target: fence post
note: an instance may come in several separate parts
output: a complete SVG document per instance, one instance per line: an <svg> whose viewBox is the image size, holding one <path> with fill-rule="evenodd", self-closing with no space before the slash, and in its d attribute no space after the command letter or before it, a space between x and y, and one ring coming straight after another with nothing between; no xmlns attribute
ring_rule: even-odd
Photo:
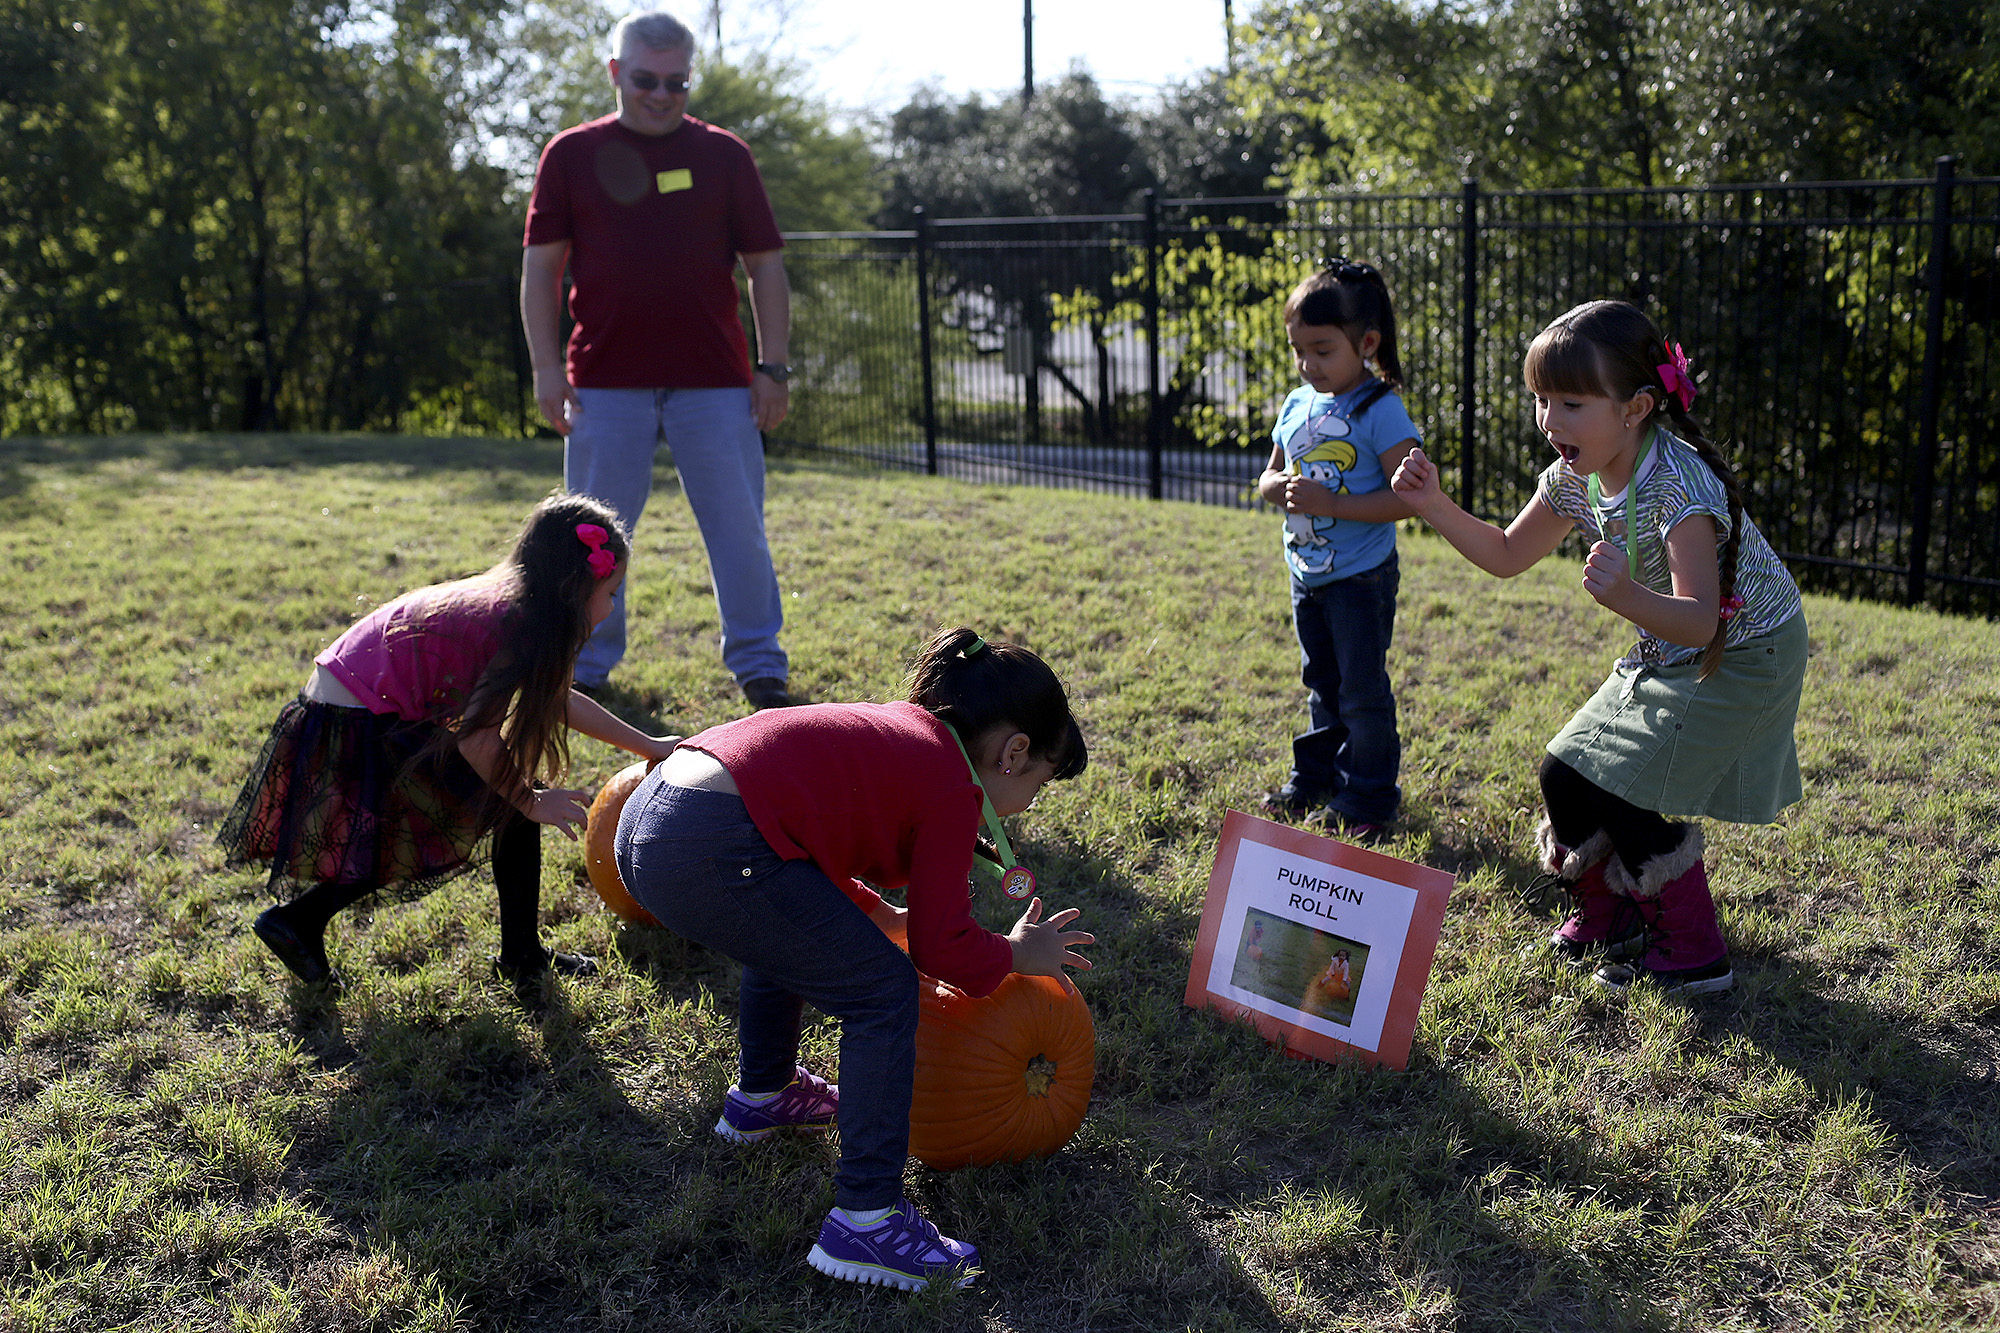
<svg viewBox="0 0 2000 1333"><path fill-rule="evenodd" d="M1475 489L1477 483L1476 446L1477 339L1478 255L1478 209L1479 191L1475 178L1464 178L1462 182L1462 239L1460 398L1461 475L1459 501L1469 511L1476 512Z"/></svg>
<svg viewBox="0 0 2000 1333"><path fill-rule="evenodd" d="M510 310L508 297L518 291L518 286L503 275L499 285L502 296L502 323L511 330L510 347L516 391L516 401L520 409L523 438L533 438L538 432L539 408L534 393L524 326L517 310Z"/></svg>
<svg viewBox="0 0 2000 1333"><path fill-rule="evenodd" d="M916 267L921 374L922 410L925 451L925 470L928 475L938 475L937 420L930 305L929 254L929 221L925 208L918 206L914 208Z"/></svg>
<svg viewBox="0 0 2000 1333"><path fill-rule="evenodd" d="M1924 355L1922 368L1918 447L1912 499L1911 544L1906 603L1919 606L1925 598L1935 488L1946 292L1950 268L1952 198L1956 163L1951 155L1937 158L1933 192L1932 236L1926 275L1928 292Z"/></svg>
<svg viewBox="0 0 2000 1333"><path fill-rule="evenodd" d="M1161 403L1159 334L1158 245L1158 199L1156 190L1149 188L1143 192L1144 210L1143 235L1145 250L1145 333L1147 348L1147 430L1146 435L1149 497L1156 500L1163 498L1163 423L1161 419Z"/></svg>

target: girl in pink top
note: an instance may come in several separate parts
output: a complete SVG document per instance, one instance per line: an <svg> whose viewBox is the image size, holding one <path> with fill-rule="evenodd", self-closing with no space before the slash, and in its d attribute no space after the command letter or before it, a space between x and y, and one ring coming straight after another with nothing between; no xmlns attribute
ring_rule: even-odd
<svg viewBox="0 0 2000 1333"><path fill-rule="evenodd" d="M574 660L626 575L628 540L608 508L587 496L555 495L535 506L507 557L481 575L415 590L373 611L319 655L300 695L284 706L218 837L230 863L267 866L276 903L255 919L254 932L302 982L338 982L325 953L324 932L334 913L381 889L412 897L490 858L499 902L501 945L495 966L518 985L550 972L585 976L597 970L593 959L548 949L539 942L540 825L553 825L574 841L585 821L589 792L541 785L567 768L566 727L648 758L664 758L680 738L645 735L570 687Z"/></svg>

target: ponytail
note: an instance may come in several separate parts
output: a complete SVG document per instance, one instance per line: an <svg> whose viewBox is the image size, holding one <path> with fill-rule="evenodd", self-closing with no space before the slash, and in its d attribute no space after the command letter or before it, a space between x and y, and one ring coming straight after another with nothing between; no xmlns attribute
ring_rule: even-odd
<svg viewBox="0 0 2000 1333"><path fill-rule="evenodd" d="M1705 680L1719 668L1726 646L1729 622L1735 611L1735 584L1743 524L1744 496L1738 478L1716 445L1675 395L1666 393L1661 410L1671 419L1674 434L1689 444L1722 484L1727 498L1729 529L1718 550L1719 604L1717 627L1702 656L1697 678Z"/></svg>
<svg viewBox="0 0 2000 1333"><path fill-rule="evenodd" d="M1027 735L1031 754L1052 764L1056 779L1075 778L1087 766L1087 750L1061 684L1051 669L1032 651L1010 643L988 643L968 627L940 628L912 664L906 680L907 698L950 725L969 749L976 738L1002 726Z"/></svg>

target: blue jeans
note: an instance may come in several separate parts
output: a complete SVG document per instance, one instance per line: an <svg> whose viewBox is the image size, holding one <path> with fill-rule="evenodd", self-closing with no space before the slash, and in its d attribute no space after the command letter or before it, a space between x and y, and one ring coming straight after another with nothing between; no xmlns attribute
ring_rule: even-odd
<svg viewBox="0 0 2000 1333"><path fill-rule="evenodd" d="M1385 823L1394 818L1400 806L1400 745L1393 692L1385 661L1392 637L1400 575L1397 557L1392 555L1376 568L1312 589L1292 580L1294 624L1301 650L1301 679L1308 689L1310 729L1295 738L1292 782L1301 790L1320 794L1335 812L1355 822Z"/></svg>
<svg viewBox="0 0 2000 1333"><path fill-rule="evenodd" d="M752 416L748 389L578 389L578 407L565 448L564 489L594 497L611 506L630 533L635 533L650 493L655 452L662 439L668 443L682 486L703 537L722 626L721 645L724 664L739 683L763 677L787 678L789 663L778 641L784 610L765 534L763 510L765 478L763 443ZM626 638L625 588L621 588L607 617L579 655L574 677L585 685L600 686L625 653Z"/></svg>
<svg viewBox="0 0 2000 1333"><path fill-rule="evenodd" d="M778 1091L795 1076L804 1001L840 1021L840 1156L835 1183L835 1205L855 1211L891 1207L900 1199L908 1149L918 1017L917 972L907 956L810 860L783 860L768 846L737 796L667 784L655 770L633 793L619 821L614 857L627 891L665 926L742 963L739 999L739 1087L752 1092Z"/></svg>

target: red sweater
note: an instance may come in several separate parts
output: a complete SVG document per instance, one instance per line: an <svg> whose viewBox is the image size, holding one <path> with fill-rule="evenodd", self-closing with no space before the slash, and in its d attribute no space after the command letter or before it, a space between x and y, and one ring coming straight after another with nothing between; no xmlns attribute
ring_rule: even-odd
<svg viewBox="0 0 2000 1333"><path fill-rule="evenodd" d="M757 828L781 858L811 860L866 911L880 899L857 879L887 888L905 886L910 957L919 969L976 997L991 993L1012 969L1012 947L1006 938L980 927L972 916L968 879L982 815L982 795L948 727L917 704L824 704L765 710L703 732L683 743L714 758L730 773Z"/></svg>

